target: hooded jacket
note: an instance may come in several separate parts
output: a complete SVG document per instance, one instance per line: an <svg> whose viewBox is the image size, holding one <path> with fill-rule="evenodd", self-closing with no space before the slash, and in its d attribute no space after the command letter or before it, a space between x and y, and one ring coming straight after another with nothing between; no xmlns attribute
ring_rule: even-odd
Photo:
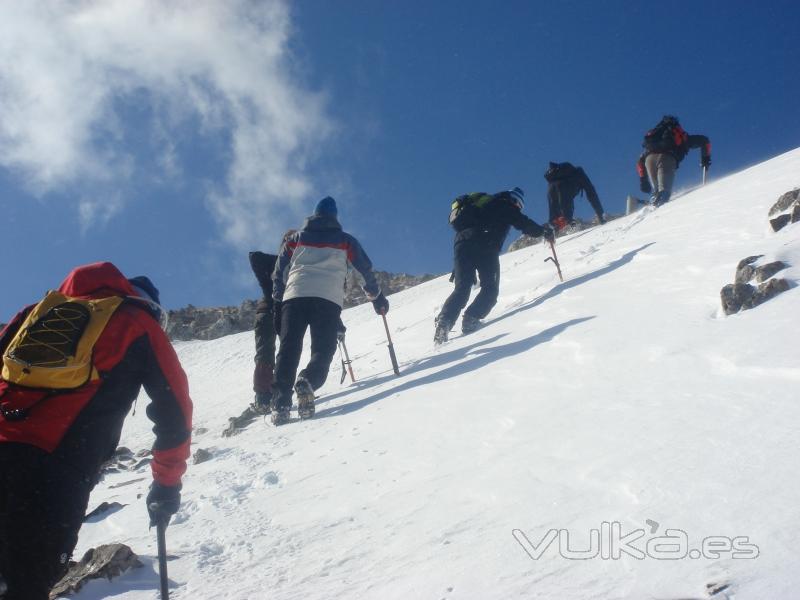
<svg viewBox="0 0 800 600"><path fill-rule="evenodd" d="M17 406L30 407L22 420L8 420L0 413L0 443L20 443L33 445L89 473L96 473L102 464L112 456L118 444L124 419L143 385L151 401L145 412L154 423L155 441L151 466L154 479L165 486L177 485L186 469L192 422L192 408L187 379L173 347L146 303L138 301L136 293L124 275L110 262L101 262L75 268L57 290L67 296L86 299L120 296L126 299L114 313L94 346L93 363L101 377L76 389L54 391L22 387L0 379L0 406L12 410ZM4 352L34 305L22 310L0 334L0 354Z"/></svg>
<svg viewBox="0 0 800 600"><path fill-rule="evenodd" d="M374 300L381 292L372 270L372 263L357 240L351 235L343 231L335 216L314 215L307 218L303 228L289 237L282 246L273 275L273 299L278 302L304 297L315 297L324 299L343 307L344 287L349 263L365 278L363 289L369 300Z"/></svg>

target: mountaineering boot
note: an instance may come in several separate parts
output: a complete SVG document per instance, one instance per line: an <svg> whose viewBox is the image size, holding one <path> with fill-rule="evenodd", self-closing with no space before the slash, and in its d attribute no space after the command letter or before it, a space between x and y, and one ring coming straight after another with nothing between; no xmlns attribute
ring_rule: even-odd
<svg viewBox="0 0 800 600"><path fill-rule="evenodd" d="M297 380L294 387L298 400L298 414L301 419L307 419L313 417L315 412L315 405L314 403L315 397L313 388L306 378L299 377Z"/></svg>
<svg viewBox="0 0 800 600"><path fill-rule="evenodd" d="M663 190L656 193L653 197L653 204L655 207L659 207L668 202L670 197L670 193Z"/></svg>
<svg viewBox="0 0 800 600"><path fill-rule="evenodd" d="M434 337L434 341L435 345L439 345L447 342L448 340L449 331L452 329L452 324L440 317L437 317L436 321L436 325Z"/></svg>
<svg viewBox="0 0 800 600"><path fill-rule="evenodd" d="M262 415L269 415L271 412L270 404L272 397L271 393L260 392L255 394L255 398L251 406L256 413Z"/></svg>
<svg viewBox="0 0 800 600"><path fill-rule="evenodd" d="M283 407L279 407L271 411L271 421L273 425L278 426L288 423L290 420L290 412L288 408Z"/></svg>
<svg viewBox="0 0 800 600"><path fill-rule="evenodd" d="M462 318L462 334L468 334L474 332L482 326L481 320L465 313Z"/></svg>

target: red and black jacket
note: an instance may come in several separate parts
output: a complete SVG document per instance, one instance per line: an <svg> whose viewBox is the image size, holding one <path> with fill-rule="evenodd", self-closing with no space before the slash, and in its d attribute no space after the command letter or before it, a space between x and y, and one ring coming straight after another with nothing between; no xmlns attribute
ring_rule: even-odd
<svg viewBox="0 0 800 600"><path fill-rule="evenodd" d="M143 386L151 400L146 412L154 424L155 441L151 466L155 481L166 486L178 485L186 468L191 435L192 408L187 379L172 345L154 317L139 302L129 301L122 304L115 312L94 347L94 364L101 376L98 381L92 381L75 390L50 391L22 387L0 380L0 403L12 409L16 403L27 406L34 402L22 420L7 420L0 413L0 442L23 443L35 446L88 473L97 472L104 461L111 457L118 444L124 419ZM136 293L121 272L112 263L103 262L75 268L57 290L68 296L90 299L112 296L135 297ZM0 335L0 355L4 351L33 306L29 306L18 314Z"/></svg>

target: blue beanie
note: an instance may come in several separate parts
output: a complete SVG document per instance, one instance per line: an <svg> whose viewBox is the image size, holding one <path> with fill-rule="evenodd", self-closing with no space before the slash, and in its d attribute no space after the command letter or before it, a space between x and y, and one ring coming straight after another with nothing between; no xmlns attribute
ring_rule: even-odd
<svg viewBox="0 0 800 600"><path fill-rule="evenodd" d="M144 292L151 300L160 305L159 292L150 279L145 276L138 276L127 280L133 286L135 291L140 292Z"/></svg>
<svg viewBox="0 0 800 600"><path fill-rule="evenodd" d="M323 216L336 217L338 213L336 203L334 199L330 196L326 196L326 197L319 201L314 211L314 215Z"/></svg>
<svg viewBox="0 0 800 600"><path fill-rule="evenodd" d="M520 208L524 207L524 192L520 187L515 187L508 192L512 198L517 202Z"/></svg>

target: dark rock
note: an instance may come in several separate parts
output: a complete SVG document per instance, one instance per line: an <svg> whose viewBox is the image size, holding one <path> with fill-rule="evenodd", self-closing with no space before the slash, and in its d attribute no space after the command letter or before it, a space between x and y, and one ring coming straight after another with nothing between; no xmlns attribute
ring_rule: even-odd
<svg viewBox="0 0 800 600"><path fill-rule="evenodd" d="M238 417L230 417L228 426L222 433L222 437L231 437L236 435L260 416L263 416L253 410L252 406L248 406Z"/></svg>
<svg viewBox="0 0 800 600"><path fill-rule="evenodd" d="M204 427L198 427L194 429L193 434L194 435L202 435L208 432L208 429Z"/></svg>
<svg viewBox="0 0 800 600"><path fill-rule="evenodd" d="M115 512L126 506L117 502L107 503L109 502L102 502L99 506L87 514L86 514L84 518L84 522L87 522L93 519L111 511Z"/></svg>
<svg viewBox="0 0 800 600"><path fill-rule="evenodd" d="M723 309L726 315L734 314L740 311L752 298L755 293L755 289L752 285L745 283L736 283L724 286L720 292Z"/></svg>
<svg viewBox="0 0 800 600"><path fill-rule="evenodd" d="M784 279L779 279L773 278L760 285L748 306L743 307L746 308L751 308L759 305L776 296L781 293L790 289L790 285L788 281Z"/></svg>
<svg viewBox="0 0 800 600"><path fill-rule="evenodd" d="M141 457L145 457L151 454L151 450L141 450L135 454L128 448L119 446L112 456L101 468L101 475L104 475L126 471L135 471L147 465L152 461L149 457L141 461Z"/></svg>
<svg viewBox="0 0 800 600"><path fill-rule="evenodd" d="M209 450L198 448L195 452L193 456L193 464L200 464L209 460L213 459L213 454Z"/></svg>
<svg viewBox="0 0 800 600"><path fill-rule="evenodd" d="M755 268L755 273L756 281L760 283L764 282L778 272L788 267L788 265L781 261L775 261Z"/></svg>
<svg viewBox="0 0 800 600"><path fill-rule="evenodd" d="M50 593L51 600L66 595L78 592L87 582L93 579L105 578L109 580L122 574L132 568L141 568L142 564L130 548L123 544L109 544L88 550L79 563L71 562L68 572L56 585Z"/></svg>
<svg viewBox="0 0 800 600"><path fill-rule="evenodd" d="M138 462L133 466L131 470L135 471L145 467L151 464L152 460L151 458L144 458Z"/></svg>
<svg viewBox="0 0 800 600"><path fill-rule="evenodd" d="M750 309L756 307L783 292L788 290L791 286L787 280L772 278L761 284L756 288L749 284L737 283L724 286L721 291L721 298L723 309L726 315L734 314L742 310Z"/></svg>
<svg viewBox="0 0 800 600"><path fill-rule="evenodd" d="M788 214L782 214L775 218L770 220L770 224L773 230L773 231L777 232L791 222L792 216Z"/></svg>
<svg viewBox="0 0 800 600"><path fill-rule="evenodd" d="M771 217L787 210L795 203L800 203L800 188L798 188L786 193L782 195L769 211L769 216Z"/></svg>
<svg viewBox="0 0 800 600"><path fill-rule="evenodd" d="M751 265L764 255L754 255L741 260L737 266L735 279L735 283L747 283L752 279L755 274L756 268Z"/></svg>
<svg viewBox="0 0 800 600"><path fill-rule="evenodd" d="M794 223L800 221L800 203L799 203L794 206L794 207L791 213L791 222Z"/></svg>

